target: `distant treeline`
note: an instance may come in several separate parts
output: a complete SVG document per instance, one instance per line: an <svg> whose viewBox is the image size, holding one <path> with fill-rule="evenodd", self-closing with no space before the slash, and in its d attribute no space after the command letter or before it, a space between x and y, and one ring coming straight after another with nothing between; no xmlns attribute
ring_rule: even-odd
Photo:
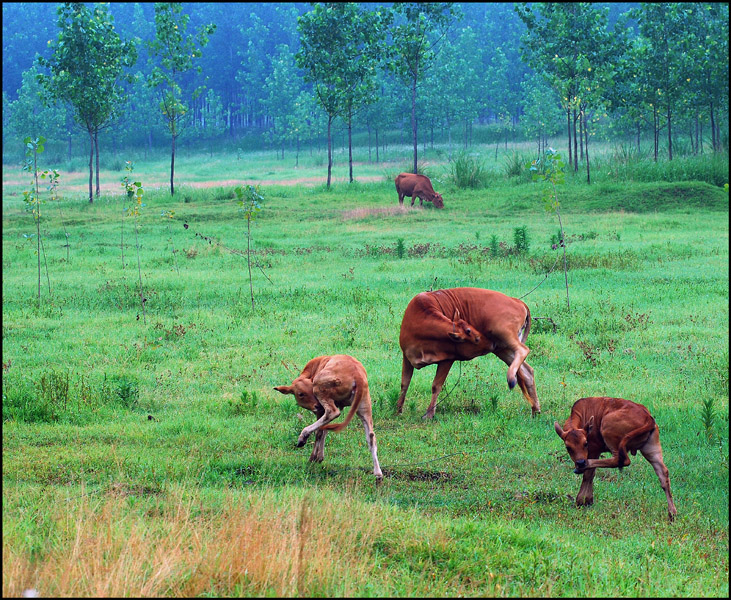
<svg viewBox="0 0 731 600"><path fill-rule="evenodd" d="M655 153L672 153L673 141L682 139L684 148L694 153L728 149L728 3L428 3L442 6L453 14L443 31L435 27L429 67L419 75L414 105L420 140L437 139L467 146L475 142L474 125L490 125L494 132L490 141L524 139L543 141L550 136L570 136L573 156L581 155L591 136L624 141L653 138ZM175 73L182 113L177 124L181 144L195 144L207 151L221 146L284 149L325 143L328 116L295 56L303 50L298 19L316 8L311 3L183 3L180 15L188 18L186 35L193 39L207 25L213 25L207 43L196 45L190 68ZM46 136L49 147L69 155L88 154L89 135L70 102L58 99L38 82L59 51L59 3L3 3L3 156L22 156L24 136ZM104 13L122 43L134 45L136 55L120 73L116 83L124 100L97 132L103 152L128 148L147 151L170 146L171 125L163 113L165 86L151 86L156 69L166 70L163 55L152 48L161 35L154 3L85 4ZM385 64L393 55L385 49L374 71L375 86L352 117L352 131L376 145L390 132L400 131L405 144L411 142L412 83ZM396 27L410 17L404 9L384 25L384 47L407 43L396 36ZM385 14L406 3L357 3L358 11ZM345 122L339 117L333 126L342 133Z"/></svg>

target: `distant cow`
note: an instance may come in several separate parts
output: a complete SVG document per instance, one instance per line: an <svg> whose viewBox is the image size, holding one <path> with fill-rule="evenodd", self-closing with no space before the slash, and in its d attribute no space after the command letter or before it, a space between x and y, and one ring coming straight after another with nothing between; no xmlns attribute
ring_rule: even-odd
<svg viewBox="0 0 731 600"><path fill-rule="evenodd" d="M531 406L533 417L541 411L536 391L533 370L525 361L529 351L524 342L530 330L531 318L527 305L522 301L492 290L465 287L423 292L416 295L408 304L402 321L399 340L403 355L401 389L396 410L401 413L414 368L419 369L432 364L438 364L432 387L431 401L423 418L433 418L438 396L454 361L466 361L492 352L508 365L507 379L510 390L518 383L525 398Z"/></svg>
<svg viewBox="0 0 731 600"><path fill-rule="evenodd" d="M569 454L575 465L574 473L584 475L576 501L576 505L591 505L593 501L593 481L596 468L621 468L630 464L628 452L636 455L637 449L649 461L656 473L667 498L669 519L673 521L677 511L671 494L668 470L664 463L657 425L645 406L625 399L606 397L589 397L579 399L572 407L570 415L563 428L556 421L554 425L556 432L563 441ZM598 458L602 452L612 452L612 458L602 459Z"/></svg>
<svg viewBox="0 0 731 600"><path fill-rule="evenodd" d="M435 192L429 178L425 175L409 173L400 173L395 180L396 189L399 199L399 204L403 205L404 196L411 197L411 206L414 206L414 200L418 197L420 201L420 206L423 206L423 200L429 201L433 202L434 206L440 209L444 207L442 195Z"/></svg>
<svg viewBox="0 0 731 600"><path fill-rule="evenodd" d="M372 456L374 467L374 473L378 481L383 479L377 456L377 447L372 418L372 407L365 368L359 361L349 355L333 355L314 358L307 363L299 376L289 385L278 386L273 388L283 394L293 394L298 405L315 413L317 419L315 423L304 428L298 438L297 447L303 447L310 435L316 432L315 444L309 461L322 462L324 458L324 443L327 430L340 431L346 427L356 412L365 427L366 440ZM346 406L350 406L349 412L341 424L329 424Z"/></svg>

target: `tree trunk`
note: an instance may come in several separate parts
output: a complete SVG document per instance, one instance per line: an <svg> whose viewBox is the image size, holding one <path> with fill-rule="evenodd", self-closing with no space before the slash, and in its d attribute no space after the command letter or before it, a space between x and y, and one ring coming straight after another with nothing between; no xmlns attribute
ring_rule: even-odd
<svg viewBox="0 0 731 600"><path fill-rule="evenodd" d="M658 144L660 137L660 130L657 125L658 118L657 115L657 107L654 103L652 106L652 126L655 131L653 132L653 136L655 139L655 162L657 162Z"/></svg>
<svg viewBox="0 0 731 600"><path fill-rule="evenodd" d="M584 134L586 138L584 147L586 162L587 184L591 184L590 175L590 167L588 145L589 140L588 135L588 129L584 113L582 112L583 121L584 123L583 128Z"/></svg>
<svg viewBox="0 0 731 600"><path fill-rule="evenodd" d="M672 149L672 138L671 115L671 108L668 102L667 115L668 137L668 146L669 160L673 160Z"/></svg>
<svg viewBox="0 0 731 600"><path fill-rule="evenodd" d="M576 124L577 118L576 110L574 107L573 114L573 132L574 154L574 171L578 173L578 167L579 159L578 155L577 136Z"/></svg>
<svg viewBox="0 0 731 600"><path fill-rule="evenodd" d="M568 160L570 166L572 163L572 151L571 128L571 123L570 106L567 110L567 124L568 146Z"/></svg>
<svg viewBox="0 0 731 600"><path fill-rule="evenodd" d="M329 189L331 184L332 156L332 145L331 126L333 117L328 114L327 140L328 148L328 160L327 183L327 189Z"/></svg>
<svg viewBox="0 0 731 600"><path fill-rule="evenodd" d="M580 109L579 120L579 133L580 153L579 155L582 160L584 159L584 137L585 123L584 119L585 115L584 114L583 109Z"/></svg>
<svg viewBox="0 0 731 600"><path fill-rule="evenodd" d="M99 153L98 134L98 130L95 130L94 134L95 142L96 168L96 187L95 194L98 199L100 195L99 167Z"/></svg>
<svg viewBox="0 0 731 600"><path fill-rule="evenodd" d="M93 169L94 147L94 140L93 133L90 128L88 131L90 138L90 147L89 170L89 180L88 184L89 196L89 203L93 203Z"/></svg>
<svg viewBox="0 0 731 600"><path fill-rule="evenodd" d="M376 163L380 162L379 159L379 147L378 134L378 130L376 127L375 131L375 135L376 139L375 143L376 149Z"/></svg>
<svg viewBox="0 0 731 600"><path fill-rule="evenodd" d="M411 120L413 140L413 172L414 174L418 173L418 164L417 157L418 147L417 132L416 109L416 95L417 75L414 73L412 80L412 103Z"/></svg>
<svg viewBox="0 0 731 600"><path fill-rule="evenodd" d="M712 100L710 103L710 120L712 135L712 146L714 153L717 149L716 130L714 116L714 108Z"/></svg>
<svg viewBox="0 0 731 600"><path fill-rule="evenodd" d="M176 138L173 134L171 144L171 161L170 180L170 184L171 196L174 195L174 172L175 154Z"/></svg>
<svg viewBox="0 0 731 600"><path fill-rule="evenodd" d="M349 183L353 183L353 167L352 144L352 112L349 108L348 121L348 141L349 163Z"/></svg>

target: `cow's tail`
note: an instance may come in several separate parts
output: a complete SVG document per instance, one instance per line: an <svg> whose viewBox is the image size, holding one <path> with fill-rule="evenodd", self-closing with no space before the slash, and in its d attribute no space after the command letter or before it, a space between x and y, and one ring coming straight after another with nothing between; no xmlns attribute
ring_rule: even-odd
<svg viewBox="0 0 731 600"><path fill-rule="evenodd" d="M364 394L364 390L358 389L356 382L354 380L351 394L351 398L354 398L347 414L343 422L335 424L334 423L330 423L321 427L320 429L336 432L343 430L349 423L354 415L361 401Z"/></svg>
<svg viewBox="0 0 731 600"><path fill-rule="evenodd" d="M649 417L644 424L625 435L620 442L618 450L618 466L620 469L630 462L627 452L627 447L628 443L646 434L650 433L654 430L656 425L653 418Z"/></svg>
<svg viewBox="0 0 731 600"><path fill-rule="evenodd" d="M524 304L526 311L526 317L524 323L518 332L518 336L521 343L524 343L529 333L531 328L531 324L532 320L529 308Z"/></svg>

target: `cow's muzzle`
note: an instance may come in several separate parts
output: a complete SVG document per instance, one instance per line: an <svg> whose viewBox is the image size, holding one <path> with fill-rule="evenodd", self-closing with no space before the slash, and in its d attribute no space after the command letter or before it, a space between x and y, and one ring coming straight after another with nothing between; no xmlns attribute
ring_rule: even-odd
<svg viewBox="0 0 731 600"><path fill-rule="evenodd" d="M575 467L576 467L573 472L576 474L581 474L586 470L587 466L586 464L586 460L583 459L575 462Z"/></svg>

